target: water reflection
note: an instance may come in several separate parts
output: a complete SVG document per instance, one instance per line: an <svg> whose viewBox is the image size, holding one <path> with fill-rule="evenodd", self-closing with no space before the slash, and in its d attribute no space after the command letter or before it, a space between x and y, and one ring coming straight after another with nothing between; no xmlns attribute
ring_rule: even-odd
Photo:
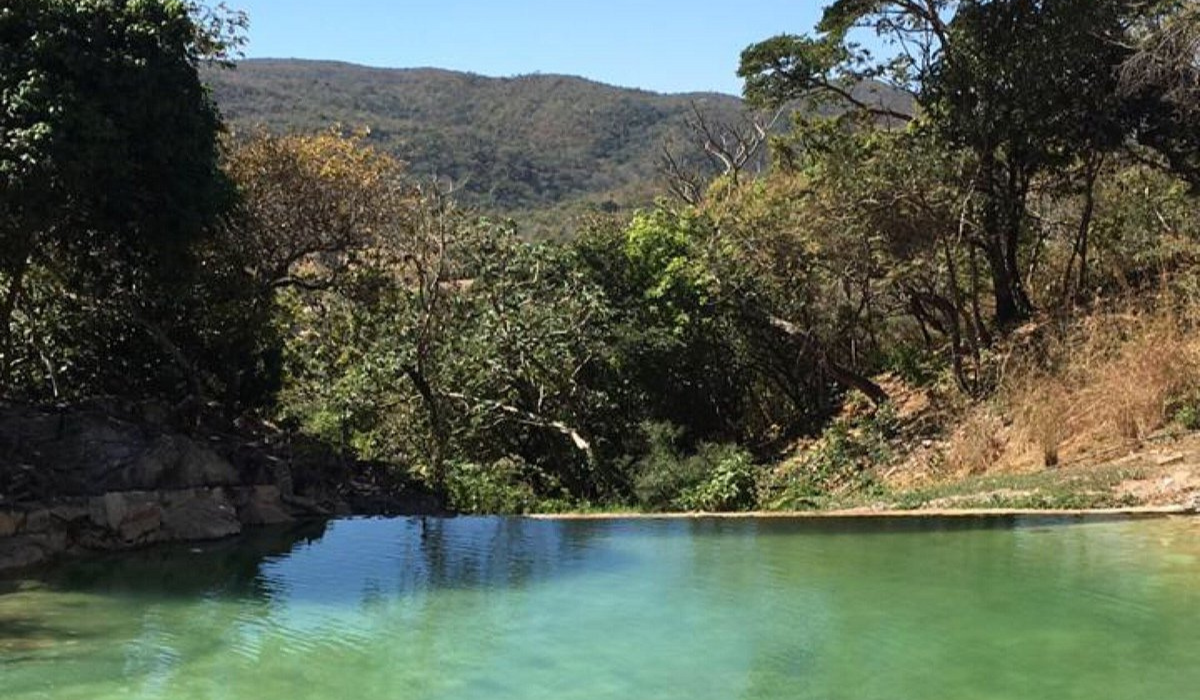
<svg viewBox="0 0 1200 700"><path fill-rule="evenodd" d="M557 522L495 518L344 520L311 529L264 532L242 542L153 551L70 563L34 582L14 583L0 598L0 668L6 700L230 698L283 699L359 697L431 699L556 698L855 698L861 700L945 698L1177 697L1200 682L1194 659L1200 652L1199 538L1195 521L1117 522L1081 525L1068 521L992 519L833 521L743 520L595 521Z"/></svg>

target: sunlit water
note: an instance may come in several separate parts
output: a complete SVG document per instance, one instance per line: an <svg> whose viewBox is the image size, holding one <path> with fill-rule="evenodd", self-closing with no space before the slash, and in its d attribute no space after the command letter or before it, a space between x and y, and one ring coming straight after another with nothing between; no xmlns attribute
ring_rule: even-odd
<svg viewBox="0 0 1200 700"><path fill-rule="evenodd" d="M266 533L235 543L149 552L73 563L35 579L0 583L0 696L7 700L192 700L659 699L968 700L977 698L1127 700L1200 698L1200 520L1117 521L1091 524L1022 520L812 522L703 520L547 522L516 519L339 520L309 533Z"/></svg>

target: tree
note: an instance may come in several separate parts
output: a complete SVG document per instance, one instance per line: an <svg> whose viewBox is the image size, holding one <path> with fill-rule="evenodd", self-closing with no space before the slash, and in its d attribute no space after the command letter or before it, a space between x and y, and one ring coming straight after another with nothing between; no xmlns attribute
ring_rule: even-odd
<svg viewBox="0 0 1200 700"><path fill-rule="evenodd" d="M770 135L784 110L776 109L771 114L746 112L737 120L726 121L710 117L694 102L690 114L684 124L690 133L686 150L679 154L670 140L661 146L659 169L671 194L686 204L700 205L714 177L718 177L730 187L736 188L741 182L744 174L757 175L765 169L767 148ZM696 153L702 153L707 161L706 167L697 163Z"/></svg>
<svg viewBox="0 0 1200 700"><path fill-rule="evenodd" d="M419 192L407 178L403 163L365 144L366 133L346 134L334 130L314 135L257 135L231 143L224 167L237 186L241 197L222 243L226 250L234 254L265 290L294 286L310 288L329 287L351 266L354 257L379 244L398 230L411 228L408 220L416 216Z"/></svg>
<svg viewBox="0 0 1200 700"><path fill-rule="evenodd" d="M0 275L5 291L0 303L0 367L6 375L16 361L11 335L13 314L20 307L30 271L35 267L48 273L71 295L110 307L123 304L142 326L155 325L150 307L187 283L191 245L204 238L231 201L232 190L220 170L217 138L222 121L198 77L198 64L227 50L235 37L206 33L215 26L236 28L238 20L212 15L217 25L199 26L193 16L196 6L174 0L24 0L7 4L0 14L0 183Z"/></svg>
<svg viewBox="0 0 1200 700"><path fill-rule="evenodd" d="M1124 96L1143 104L1139 136L1143 143L1163 154L1172 168L1191 182L1194 187L1200 187L1200 107L1200 7L1192 0L1164 3L1167 7L1137 28L1141 32L1136 52L1131 55L1122 68L1120 77Z"/></svg>
<svg viewBox="0 0 1200 700"><path fill-rule="evenodd" d="M901 117L888 105L869 102L854 92L876 80L911 92L920 108L921 122L934 130L949 148L966 149L977 161L976 189L982 200L982 223L976 240L991 274L995 322L1003 327L1028 316L1033 307L1025 288L1021 257L1028 193L1035 176L1119 147L1133 127L1126 103L1117 97L1116 71L1128 56L1123 40L1130 22L1146 10L1146 4L1125 0L1040 2L1036 0L882 0L874 2L839 0L826 7L817 38L781 36L750 47L743 55L740 73L745 79L747 98L775 102L812 96L841 102L877 117ZM893 44L895 57L879 61L849 39L854 28L871 28Z"/></svg>
<svg viewBox="0 0 1200 700"><path fill-rule="evenodd" d="M1127 23L1138 11L1126 0L1065 0L1044 3L1010 0L1003 2L962 2L951 25L952 39L941 62L932 73L928 92L934 127L949 145L966 149L978 158L976 190L982 199L981 249L991 272L997 320L1001 325L1027 317L1033 307L1026 290L1022 248L1030 189L1037 175L1083 163L1085 196L1090 202L1103 155L1121 148L1134 126L1132 116L1118 93L1117 71L1129 54L1124 42ZM1081 258L1081 277L1086 277L1086 241L1093 208L1085 207L1076 249ZM1053 72L1036 69L1047 64L1058 67Z"/></svg>

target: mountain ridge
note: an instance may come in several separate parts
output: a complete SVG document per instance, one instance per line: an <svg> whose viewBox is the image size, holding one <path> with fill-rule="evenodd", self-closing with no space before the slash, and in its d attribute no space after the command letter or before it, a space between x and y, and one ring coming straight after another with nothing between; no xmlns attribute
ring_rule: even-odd
<svg viewBox="0 0 1200 700"><path fill-rule="evenodd" d="M744 107L740 98L720 93L664 94L642 89L616 87L578 76L547 74L495 77L431 67L379 68L343 62L290 59L251 59L238 62L233 70L207 70L205 79L234 130L317 131L339 124L349 128L369 127L371 142L406 161L416 176L445 178L461 185L460 194L468 205L504 215L532 215L544 224L558 226L572 213L598 207L607 210L631 208L649 203L662 190L657 168L662 145L670 140L681 144L689 138L687 123L694 105L715 120L731 122L741 118ZM704 158L695 148L697 164Z"/></svg>
<svg viewBox="0 0 1200 700"><path fill-rule="evenodd" d="M380 66L336 59L319 59L292 57L256 57L237 60L236 65L254 64L259 66L284 65L318 67L323 65L328 67L380 72L392 74L423 73L451 76L459 76L486 81L511 81L529 78L560 78L627 92L640 93L651 96L672 98L709 97L728 98L741 102L742 98L737 95L714 90L710 91L700 90L676 92L666 92L636 86L620 85L577 74L539 71L509 75L491 75L469 70L461 70L430 65L412 66Z"/></svg>

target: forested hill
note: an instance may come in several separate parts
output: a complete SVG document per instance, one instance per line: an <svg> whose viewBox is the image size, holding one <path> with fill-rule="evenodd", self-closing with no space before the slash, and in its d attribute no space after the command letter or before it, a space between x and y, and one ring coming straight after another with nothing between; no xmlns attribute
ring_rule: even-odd
<svg viewBox="0 0 1200 700"><path fill-rule="evenodd" d="M466 200L487 209L508 212L565 208L589 202L625 204L648 201L658 191L656 169L662 143L673 134L682 138L693 102L715 119L734 120L741 114L742 102L736 97L714 93L671 95L614 87L574 77L547 75L495 78L435 69L379 69L332 62L261 59L242 61L235 69L216 71L208 76L225 117L238 129L254 128L315 130L339 123L347 127L370 127L373 140L407 161L415 174L446 176L462 187Z"/></svg>

